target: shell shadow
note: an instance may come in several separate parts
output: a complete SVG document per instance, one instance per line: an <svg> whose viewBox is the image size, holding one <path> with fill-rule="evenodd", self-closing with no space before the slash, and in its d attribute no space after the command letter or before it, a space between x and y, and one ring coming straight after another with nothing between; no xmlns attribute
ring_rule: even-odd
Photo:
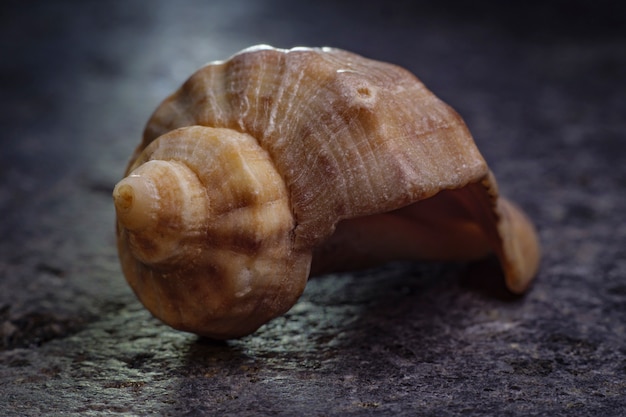
<svg viewBox="0 0 626 417"><path fill-rule="evenodd" d="M438 374L428 375L441 361L452 360L465 345L471 344L476 336L465 331L472 323L471 315L500 308L507 309L520 298L508 295L501 276L497 276L497 263L488 262L475 265L402 262L389 264L376 269L322 276L311 279L302 298L289 312L265 325L255 333L241 339L223 342L200 338L192 339L186 344L171 412L178 415L205 415L209 413L231 413L254 409L259 412L272 413L279 407L297 414L310 409L332 411L336 405L319 402L319 398L334 398L339 401L354 395L355 391L367 396L369 381L389 381L381 386L379 395L392 395L398 388L397 374L417 371L420 378L439 378Z"/></svg>
<svg viewBox="0 0 626 417"><path fill-rule="evenodd" d="M498 262L496 258L470 264L430 263L407 262L390 264L382 268L350 274L350 278L340 277L334 291L324 296L315 291L305 292L305 302L322 305L324 310L334 309L336 313L326 315L326 324L320 327L321 332L312 334L321 350L327 349L339 357L338 361L370 375L388 376L384 366L389 365L388 361L406 360L408 364L438 361L442 357L455 357L458 345L477 343L477 337L470 329L477 324L497 325L503 316L516 316L516 310L524 296L511 293L506 287ZM369 363L366 369L357 363ZM325 282L335 277L324 277Z"/></svg>
<svg viewBox="0 0 626 417"><path fill-rule="evenodd" d="M522 299L525 294L516 294L512 292L506 287L505 278L498 259L494 257L490 257L485 259L467 264L466 268L459 278L459 283L463 288L491 299L512 302Z"/></svg>

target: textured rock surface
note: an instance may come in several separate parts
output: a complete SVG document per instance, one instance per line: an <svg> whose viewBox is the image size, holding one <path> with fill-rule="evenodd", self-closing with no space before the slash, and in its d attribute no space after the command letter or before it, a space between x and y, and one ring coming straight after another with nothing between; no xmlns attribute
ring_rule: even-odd
<svg viewBox="0 0 626 417"><path fill-rule="evenodd" d="M580 2L531 2L523 9L495 9L482 3L441 2L419 9L408 2L392 5L323 1L305 7L293 1L178 2L81 2L2 2L0 17L2 147L0 161L0 415L147 415L422 415L622 415L626 413L626 145L626 33L622 30L625 13L612 3L599 1L589 10ZM288 47L299 44L336 46L406 66L463 115L505 192L513 196L537 222L546 254L538 281L525 297L511 297L504 291L495 265L393 264L374 270L312 279L301 301L286 315L245 339L217 344L165 328L138 304L120 273L114 245L111 193L153 107L202 63L227 56L248 45L262 42Z"/></svg>

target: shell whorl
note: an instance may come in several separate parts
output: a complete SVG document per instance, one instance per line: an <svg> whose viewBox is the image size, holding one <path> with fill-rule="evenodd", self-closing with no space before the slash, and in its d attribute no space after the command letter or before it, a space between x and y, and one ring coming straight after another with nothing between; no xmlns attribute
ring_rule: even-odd
<svg viewBox="0 0 626 417"><path fill-rule="evenodd" d="M144 133L143 147L167 131L183 126L198 125L227 128L251 134L270 155L288 188L297 224L296 236L299 247L311 247L329 236L338 220L371 214L375 211L387 211L434 194L442 189L459 187L470 181L476 181L486 175L487 167L461 118L427 89L409 72L397 66L372 60L341 50L329 48L296 48L291 50L256 48L245 50L226 61L207 65L191 76L178 91L164 101L151 118ZM452 155L445 160L435 157L442 154Z"/></svg>
<svg viewBox="0 0 626 417"><path fill-rule="evenodd" d="M251 136L228 129L192 126L171 131L151 143L129 168L130 174L115 187L114 196L118 217L118 239L123 268L128 281L144 305L156 316L174 327L216 338L236 337L250 333L270 319L283 313L293 305L303 290L309 272L311 253L293 251L295 222L290 207L286 188L267 154Z"/></svg>

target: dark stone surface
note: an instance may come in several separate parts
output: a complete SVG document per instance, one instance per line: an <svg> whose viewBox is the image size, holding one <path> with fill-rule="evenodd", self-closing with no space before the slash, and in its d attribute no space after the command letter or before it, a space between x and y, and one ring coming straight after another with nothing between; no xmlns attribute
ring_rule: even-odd
<svg viewBox="0 0 626 417"><path fill-rule="evenodd" d="M484 2L339 2L324 0L308 4L283 0L192 2L160 1L2 2L0 9L1 87L0 224L0 416L69 415L384 415L617 416L626 414L626 42L624 10L615 2L524 2L509 8ZM158 324L137 302L121 276L114 244L111 193L152 109L197 67L258 42L280 46L333 45L406 66L463 115L505 192L527 210L540 229L545 255L538 281L525 297L510 297L503 290L497 267L489 262L478 265L399 263L368 271L312 279L301 301L288 313L251 336L222 344L204 341Z"/></svg>

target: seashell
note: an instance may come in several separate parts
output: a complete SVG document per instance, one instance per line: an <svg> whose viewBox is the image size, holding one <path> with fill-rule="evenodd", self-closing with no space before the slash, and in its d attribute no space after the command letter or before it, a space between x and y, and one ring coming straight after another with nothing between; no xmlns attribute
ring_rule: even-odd
<svg viewBox="0 0 626 417"><path fill-rule="evenodd" d="M333 48L297 48L285 50L259 45L242 51L225 61L210 63L196 72L155 110L123 178L114 189L119 253L123 271L134 292L152 314L174 328L217 339L242 337L290 309L304 290L309 275L370 266L391 260L407 259L472 261L494 254L499 258L508 288L515 293L524 292L537 272L541 252L534 226L519 208L498 194L496 182L461 117L426 88L416 77L402 68Z"/></svg>

